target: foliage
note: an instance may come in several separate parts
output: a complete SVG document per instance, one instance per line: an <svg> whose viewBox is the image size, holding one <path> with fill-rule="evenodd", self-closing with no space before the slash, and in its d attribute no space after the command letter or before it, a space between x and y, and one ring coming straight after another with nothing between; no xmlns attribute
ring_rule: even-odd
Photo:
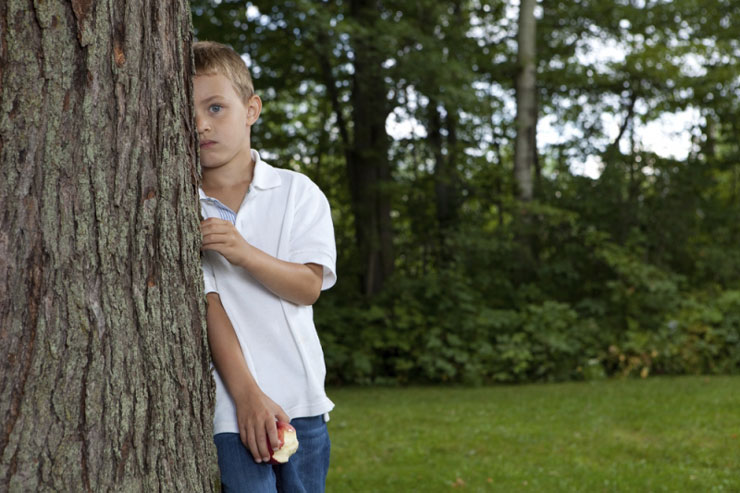
<svg viewBox="0 0 740 493"><path fill-rule="evenodd" d="M738 29L740 17L737 2L681 0L649 2L560 0L542 3L538 21L538 71L540 115L562 136L557 143L540 144L535 201L518 203L512 173L516 123L512 105L516 52L516 21L508 2L471 0L402 2L376 2L377 16L371 24L357 21L358 0L290 1L193 0L196 36L228 42L247 55L266 108L253 136L273 164L302 171L317 182L332 203L338 247L339 286L323 294L315 309L331 383L508 382L590 379L613 375L736 373L740 368L738 293L740 289L740 93ZM366 297L361 284L365 269L347 163L353 154L372 151L356 147L353 94L364 83L355 77L358 62L383 61L372 69L383 78L385 98L374 100L388 115L390 177L380 185L391 201L394 272L381 293ZM699 115L688 132L689 155L676 157L651 151L641 130L651 122L683 110ZM588 157L603 167L597 178L584 177L574 170ZM372 56L358 58L357 46L373 51Z"/></svg>
<svg viewBox="0 0 740 493"><path fill-rule="evenodd" d="M586 379L611 375L648 375L652 373L736 373L740 368L740 308L737 291L721 291L718 295L687 291L685 278L643 261L643 249L621 247L601 232L568 230L557 216L550 224L539 224L543 235L549 239L548 247L561 254L533 273L517 267L523 263L512 239L492 237L475 245L468 236L461 240L470 251L461 253L462 259L473 257L477 262L451 269L427 272L415 280L401 275L386 293L361 309L354 303L328 292L316 311L317 323L321 328L329 370L329 380L334 383L483 382L509 382ZM516 288L509 282L519 279ZM571 252L566 259L561 252Z"/></svg>
<svg viewBox="0 0 740 493"><path fill-rule="evenodd" d="M653 333L634 331L628 333L623 345L610 347L608 359L621 374L629 375L634 372L639 372L644 376L651 372L677 374L688 373L721 374L737 373L740 366L740 291L726 291L717 297L685 298L672 316L667 317L664 323Z"/></svg>

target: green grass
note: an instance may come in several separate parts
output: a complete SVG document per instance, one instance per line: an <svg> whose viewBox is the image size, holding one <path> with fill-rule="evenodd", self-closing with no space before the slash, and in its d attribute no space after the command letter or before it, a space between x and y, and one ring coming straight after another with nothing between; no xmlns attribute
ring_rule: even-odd
<svg viewBox="0 0 740 493"><path fill-rule="evenodd" d="M338 388L328 391L337 406L329 423L332 440L332 464L327 482L328 493L485 491L506 492L740 492L740 377L685 377L498 387Z"/></svg>

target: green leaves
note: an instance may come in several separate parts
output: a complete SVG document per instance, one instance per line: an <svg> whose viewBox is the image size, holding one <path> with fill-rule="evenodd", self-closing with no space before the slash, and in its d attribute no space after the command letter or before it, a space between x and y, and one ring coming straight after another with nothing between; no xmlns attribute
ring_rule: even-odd
<svg viewBox="0 0 740 493"><path fill-rule="evenodd" d="M557 135L554 144L538 146L542 175L536 200L523 209L514 196L513 141L516 128L512 103L516 59L516 14L505 1L432 0L374 2L363 17L352 1L272 0L197 0L192 3L197 37L227 42L248 57L265 107L253 134L253 146L267 152L273 164L303 172L319 184L332 204L338 248L339 286L321 297L315 311L332 383L483 382L596 378L605 375L738 371L738 311L736 298L740 283L740 57L738 4L728 0L619 1L557 0L538 4L538 114ZM364 209L381 209L374 199L353 200L361 188L380 190L388 202L395 272L381 293L367 298L360 288L368 258L355 230L373 220L357 216ZM689 156L664 157L651 150L646 124L687 109L693 117L684 143ZM388 157L381 182L356 180L352 192L350 162L358 156ZM598 179L581 176L573 170L588 157L604 166ZM367 109L375 126L357 125L357 108ZM368 134L381 135L385 114L388 139L373 147ZM357 62L366 61L363 74L358 79Z"/></svg>

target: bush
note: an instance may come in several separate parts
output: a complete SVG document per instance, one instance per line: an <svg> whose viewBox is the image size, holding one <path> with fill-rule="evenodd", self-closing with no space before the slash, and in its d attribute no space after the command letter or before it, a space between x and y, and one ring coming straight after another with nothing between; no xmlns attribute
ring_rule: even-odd
<svg viewBox="0 0 740 493"><path fill-rule="evenodd" d="M404 261L415 268L398 269L382 294L368 300L349 290L333 290L323 296L315 314L325 353L329 382L367 384L528 382L660 374L732 373L740 371L740 290L692 285L689 279L649 260L646 236L635 228L621 245L593 226L584 226L576 215L550 207L532 206L532 231L517 232L503 221L482 223L447 235L442 253L420 248L420 259L409 254ZM522 239L537 233L540 243L531 249L521 248Z"/></svg>
<svg viewBox="0 0 740 493"><path fill-rule="evenodd" d="M549 301L542 304L529 304L521 311L497 309L487 306L477 293L459 279L449 276L443 280L430 278L396 283L396 289L382 298L383 304L373 304L361 310L337 306L323 306L317 315L331 383L362 383L457 382L465 383L518 382L537 380L565 380L579 377L579 369L598 354L599 329L592 319L580 320L576 311L567 304Z"/></svg>

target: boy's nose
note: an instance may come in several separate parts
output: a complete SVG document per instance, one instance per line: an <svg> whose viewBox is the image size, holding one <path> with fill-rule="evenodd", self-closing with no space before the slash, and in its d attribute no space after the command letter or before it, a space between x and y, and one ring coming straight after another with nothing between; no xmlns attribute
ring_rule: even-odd
<svg viewBox="0 0 740 493"><path fill-rule="evenodd" d="M210 125L207 119L208 118L204 118L200 117L196 114L195 121L196 125L196 129L199 134L201 134L210 129Z"/></svg>

